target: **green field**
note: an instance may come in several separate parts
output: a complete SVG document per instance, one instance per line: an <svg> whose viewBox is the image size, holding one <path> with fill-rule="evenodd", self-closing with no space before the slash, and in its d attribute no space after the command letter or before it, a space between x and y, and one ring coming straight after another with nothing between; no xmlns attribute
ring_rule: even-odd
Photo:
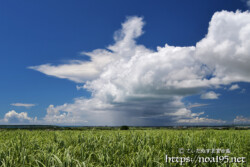
<svg viewBox="0 0 250 167"><path fill-rule="evenodd" d="M0 130L0 166L13 167L17 167L44 166L48 167L53 166L57 167L72 166L103 167L110 166L117 167L121 166L126 167L133 166L138 167L149 166L147 167L168 166L181 166L180 163L170 162L166 163L166 154L169 157L187 157L194 158L193 162L183 163L182 166L247 166L250 160L250 131L248 130L184 130L157 129L153 130L85 130L81 131L75 130L53 131L45 130ZM246 163L219 163L213 162L202 163L194 162L200 157L215 157L217 156L222 157L226 156L230 157L246 157ZM193 154L190 150L214 149L229 149L231 153L197 153L195 150ZM184 149L184 153L179 151L180 147Z"/></svg>

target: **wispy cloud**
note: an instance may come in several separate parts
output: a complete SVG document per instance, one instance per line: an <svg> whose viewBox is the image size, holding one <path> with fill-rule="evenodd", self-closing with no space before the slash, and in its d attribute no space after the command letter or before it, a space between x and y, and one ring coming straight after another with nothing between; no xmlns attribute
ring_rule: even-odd
<svg viewBox="0 0 250 167"><path fill-rule="evenodd" d="M20 103L13 103L10 105L18 107L24 107L29 108L35 106L37 105L35 104L21 103Z"/></svg>
<svg viewBox="0 0 250 167"><path fill-rule="evenodd" d="M187 108L191 109L192 108L206 106L210 104L200 104L196 103L196 104L189 105Z"/></svg>
<svg viewBox="0 0 250 167"><path fill-rule="evenodd" d="M241 115L240 116L236 116L235 120L234 118L234 123L239 124L250 124L250 117L245 117Z"/></svg>
<svg viewBox="0 0 250 167"><path fill-rule="evenodd" d="M196 118L188 119L184 119L178 120L178 123L194 124L223 124L227 122L225 121L216 119L212 119L204 117L200 118L198 117L194 117Z"/></svg>
<svg viewBox="0 0 250 167"><path fill-rule="evenodd" d="M239 92L241 93L245 93L246 91L246 89L243 89Z"/></svg>

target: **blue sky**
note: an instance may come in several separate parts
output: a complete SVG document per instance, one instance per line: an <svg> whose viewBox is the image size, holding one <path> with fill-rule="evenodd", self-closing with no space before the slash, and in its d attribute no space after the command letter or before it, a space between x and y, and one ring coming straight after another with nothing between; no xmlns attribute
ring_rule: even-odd
<svg viewBox="0 0 250 167"><path fill-rule="evenodd" d="M229 13L222 13L218 17L214 17L214 24L208 25L215 12L240 10L239 16L242 21L241 27L246 26L245 36L249 35L246 21L248 17L241 13L248 10L247 2L239 0L192 0L124 1L110 0L82 1L78 0L70 1L61 0L49 1L21 1L13 0L11 1L0 1L0 29L1 35L0 40L1 48L0 75L1 79L0 86L0 119L2 124L31 124L96 125L117 125L121 124L140 125L206 124L216 124L249 123L250 97L249 91L250 86L248 77L249 69L244 67L248 62L250 56L248 50L238 56L245 60L242 64L232 65L232 63L238 61L237 57L223 63L215 63L220 55L222 61L226 59L222 54L228 50L219 52L217 58L212 56L206 46L211 46L207 41L199 42L207 36L209 26L219 29L215 22L224 18L229 27L222 27L226 33L240 32L239 27L231 30L229 26L235 24L230 17L236 17ZM209 75L216 80L196 86L179 85L166 85L176 81L188 82L185 76L204 77L209 80ZM200 74L198 70L190 68L200 62L209 69ZM180 61L164 58L161 61L161 53L166 57L182 55L187 56ZM168 48L164 46L181 47L179 53L171 53L176 48ZM140 57L147 56L146 64L142 64ZM174 64L172 70L164 65L169 62ZM169 79L172 73L183 78ZM247 39L238 37L242 43L247 45ZM164 64L158 66L152 62L158 60ZM158 51L157 47L165 48L164 54ZM194 62L186 63L190 60L189 55L194 56ZM120 75L131 75L130 81ZM136 62L134 66L129 66L134 58ZM131 69L137 71L130 74L126 73ZM218 39L218 43L224 40L224 36ZM156 58L150 58L151 54L156 54ZM218 31L211 31L212 36ZM228 42L232 37L225 38ZM197 56L203 57L212 57L202 59ZM119 82L125 83L122 87ZM196 48L183 48L188 46ZM188 68L180 70L183 66ZM95 49L102 49L98 51L94 52ZM243 68L238 70L238 65ZM96 58L96 62L90 61ZM180 72L186 71L185 75ZM159 84L163 79L164 83ZM235 76L240 76L237 80ZM129 39L125 39L126 35Z"/></svg>

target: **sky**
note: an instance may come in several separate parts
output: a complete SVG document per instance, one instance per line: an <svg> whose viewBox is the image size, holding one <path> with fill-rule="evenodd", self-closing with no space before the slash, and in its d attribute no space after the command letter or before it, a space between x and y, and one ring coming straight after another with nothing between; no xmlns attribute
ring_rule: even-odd
<svg viewBox="0 0 250 167"><path fill-rule="evenodd" d="M10 1L0 1L0 97L0 124L41 124L95 126L117 126L121 125L140 126L202 125L217 125L250 124L250 118L250 28L250 0L159 0L153 1L145 0L129 1L113 0L88 0L84 1L78 0L69 1L63 0L24 1L12 0Z"/></svg>

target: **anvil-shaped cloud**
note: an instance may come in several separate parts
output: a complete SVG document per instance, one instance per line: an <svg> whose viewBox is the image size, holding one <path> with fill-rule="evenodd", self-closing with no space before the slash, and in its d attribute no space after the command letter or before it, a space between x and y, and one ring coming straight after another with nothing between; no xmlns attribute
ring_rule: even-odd
<svg viewBox="0 0 250 167"><path fill-rule="evenodd" d="M144 23L142 17L129 17L122 25L121 30L117 31L114 36L115 43L106 49L97 49L84 54L90 57L90 61L73 61L67 64L57 65L46 64L37 66L29 67L30 68L55 77L68 79L78 83L83 83L82 89L86 89L92 93L92 97L88 99L84 98L77 98L74 103L57 106L50 105L47 110L47 114L43 120L51 123L66 124L75 123L89 125L118 125L122 124L137 125L169 125L177 123L197 123L201 124L210 123L223 123L226 121L205 117L201 117L203 113L193 113L190 108L185 107L181 99L187 96L197 94L207 89L215 88L221 85L228 85L235 82L250 82L250 13L237 11L233 12L222 11L214 14L209 25L208 33L205 38L198 42L196 46L184 47L170 46L166 44L164 47L157 47L156 51L149 49L142 45L138 45L135 40L143 34L143 27Z"/></svg>

